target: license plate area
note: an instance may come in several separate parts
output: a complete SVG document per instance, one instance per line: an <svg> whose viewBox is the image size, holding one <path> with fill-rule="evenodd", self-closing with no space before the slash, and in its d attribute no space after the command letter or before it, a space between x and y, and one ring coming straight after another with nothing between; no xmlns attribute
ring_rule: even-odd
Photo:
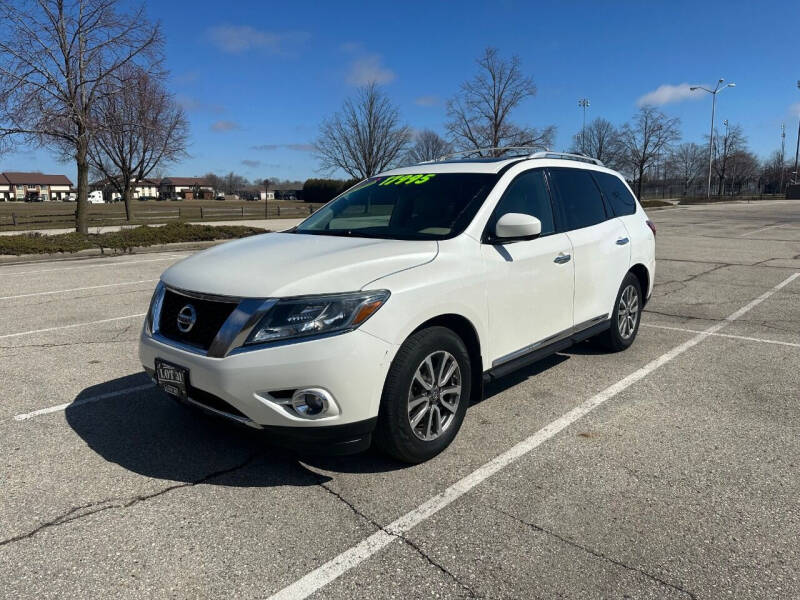
<svg viewBox="0 0 800 600"><path fill-rule="evenodd" d="M188 396L189 374L189 369L168 362L158 358L155 358L155 370L157 383L160 388L166 392L182 400L186 400Z"/></svg>

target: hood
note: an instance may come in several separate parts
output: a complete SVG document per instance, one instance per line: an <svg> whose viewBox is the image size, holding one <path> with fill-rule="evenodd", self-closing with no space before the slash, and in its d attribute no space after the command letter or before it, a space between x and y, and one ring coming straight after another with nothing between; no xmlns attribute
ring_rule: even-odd
<svg viewBox="0 0 800 600"><path fill-rule="evenodd" d="M356 291L372 281L392 273L429 262L437 255L438 245L435 241L409 241L282 233L270 233L229 242L198 253L173 265L164 272L161 279L168 285L185 290L211 294L244 297L283 297L299 295Z"/></svg>

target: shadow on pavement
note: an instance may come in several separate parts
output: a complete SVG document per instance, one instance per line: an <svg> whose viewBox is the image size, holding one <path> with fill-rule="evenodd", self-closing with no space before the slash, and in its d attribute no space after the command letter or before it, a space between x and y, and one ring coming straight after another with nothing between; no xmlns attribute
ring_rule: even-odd
<svg viewBox="0 0 800 600"><path fill-rule="evenodd" d="M155 387L87 403L86 399L144 385L151 380L143 373L120 378L87 388L79 394L65 412L67 422L89 447L106 460L145 477L183 482L197 482L212 473L221 474L203 483L228 486L265 487L285 485L302 486L317 485L330 479L305 467L304 463L325 470L356 473L383 472L408 467L372 451L359 455L339 457L302 456L271 444L267 433L234 425L179 404ZM244 468L223 473L248 461L249 457L256 457Z"/></svg>

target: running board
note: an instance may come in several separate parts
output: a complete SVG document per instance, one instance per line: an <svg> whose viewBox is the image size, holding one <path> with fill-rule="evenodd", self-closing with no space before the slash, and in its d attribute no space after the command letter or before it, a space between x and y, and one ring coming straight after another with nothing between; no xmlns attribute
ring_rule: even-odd
<svg viewBox="0 0 800 600"><path fill-rule="evenodd" d="M564 350L575 344L602 333L610 328L611 320L607 320L570 334L562 338L498 365L485 372L483 376L485 382L502 377L525 366L532 364L550 355Z"/></svg>

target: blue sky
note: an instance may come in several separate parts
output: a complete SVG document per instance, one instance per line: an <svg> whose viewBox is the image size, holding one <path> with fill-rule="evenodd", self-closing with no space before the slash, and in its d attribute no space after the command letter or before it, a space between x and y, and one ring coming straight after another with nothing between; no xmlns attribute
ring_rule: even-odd
<svg viewBox="0 0 800 600"><path fill-rule="evenodd" d="M738 84L718 96L717 119L741 124L753 150L763 158L779 147L781 122L786 124L787 155L793 154L800 108L800 60L793 31L800 16L800 4L793 2L643 2L438 2L233 2L173 0L147 3L149 17L162 23L167 39L165 64L171 73L169 85L187 111L192 128L191 157L164 173L187 176L234 170L250 178L303 178L321 175L310 147L321 120L336 110L357 85L375 77L398 106L404 120L415 129L431 128L444 134L445 102L475 70L474 59L489 45L498 47L504 55L519 54L525 72L533 77L539 93L518 109L513 120L536 126L555 124L558 130L555 149L565 149L582 122L577 99L590 98L589 119L602 115L618 125L630 118L645 95L685 83L712 85L720 76ZM703 142L710 116L710 95L687 95L681 87L650 95L667 114L680 117L685 141ZM74 165L58 163L47 151L22 152L0 158L0 170L38 170L65 173L74 179Z"/></svg>

